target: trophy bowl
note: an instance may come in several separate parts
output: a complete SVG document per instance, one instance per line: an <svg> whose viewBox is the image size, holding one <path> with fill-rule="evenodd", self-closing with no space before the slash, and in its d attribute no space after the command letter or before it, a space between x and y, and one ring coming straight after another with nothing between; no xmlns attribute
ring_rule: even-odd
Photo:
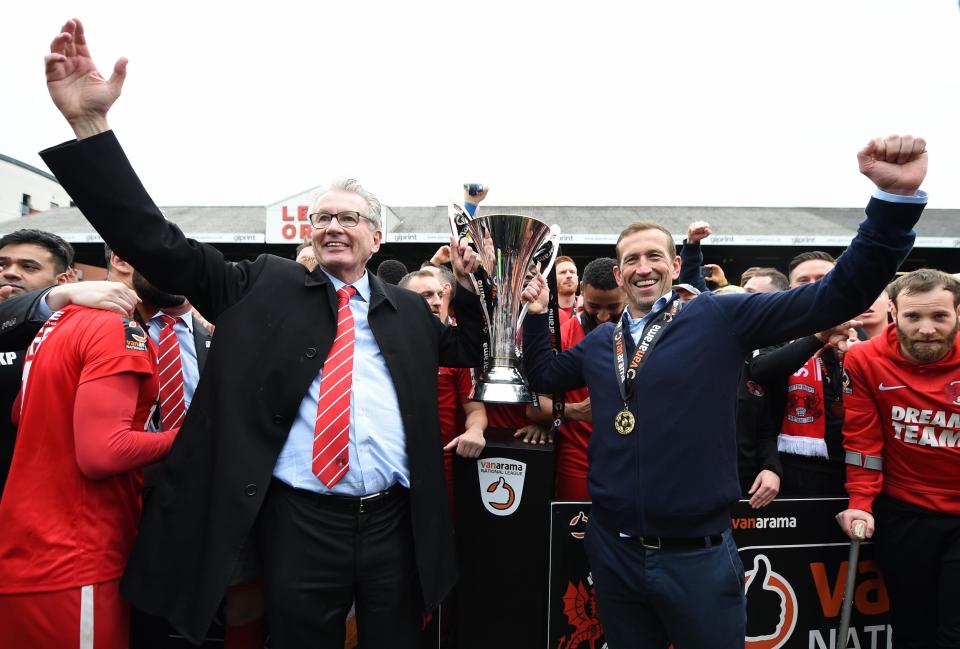
<svg viewBox="0 0 960 649"><path fill-rule="evenodd" d="M482 402L511 404L530 403L533 397L520 368L519 332L528 307L522 303L521 294L529 278L537 271L546 274L550 272L557 254L560 228L526 216L510 214L490 214L470 218L461 211L455 216L451 212L451 226L456 236L468 238L478 250L481 260L481 270L474 274L473 281L481 300L487 333L484 367L474 389L473 399Z"/></svg>

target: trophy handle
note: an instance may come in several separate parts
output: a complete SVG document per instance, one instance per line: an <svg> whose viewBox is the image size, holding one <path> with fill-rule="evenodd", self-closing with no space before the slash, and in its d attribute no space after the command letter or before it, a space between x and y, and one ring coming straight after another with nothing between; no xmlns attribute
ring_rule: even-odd
<svg viewBox="0 0 960 649"><path fill-rule="evenodd" d="M546 241L551 244L552 250L548 261L545 267L540 271L542 275L547 275L552 270L556 258L558 254L559 247L558 243L560 238L561 230L558 224L554 224L550 226L550 234ZM529 309L529 303L524 303L518 318L516 330L518 339L522 323Z"/></svg>
<svg viewBox="0 0 960 649"><path fill-rule="evenodd" d="M473 240L470 234L468 225L471 218L467 212L459 205L455 203L448 204L448 217L452 233L457 244L464 238L472 243ZM474 273L468 273L475 293L481 297L485 293L481 288L478 279ZM487 322L490 322L485 301L481 300L484 313Z"/></svg>

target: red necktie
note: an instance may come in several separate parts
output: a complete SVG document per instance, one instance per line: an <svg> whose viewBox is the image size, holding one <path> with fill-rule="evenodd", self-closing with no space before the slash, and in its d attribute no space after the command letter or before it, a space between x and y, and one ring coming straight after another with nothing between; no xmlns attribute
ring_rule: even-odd
<svg viewBox="0 0 960 649"><path fill-rule="evenodd" d="M348 449L353 360L355 331L353 315L348 302L357 291L353 286L346 286L338 290L338 320L335 339L323 366L318 404L318 414L315 425L313 472L328 488L334 486L348 470Z"/></svg>
<svg viewBox="0 0 960 649"><path fill-rule="evenodd" d="M159 316L162 326L158 334L159 342L159 355L158 359L160 390L159 395L162 430L168 430L174 428L180 424L185 415L186 409L184 398L183 379L179 341L174 330L174 324L178 320L166 314Z"/></svg>

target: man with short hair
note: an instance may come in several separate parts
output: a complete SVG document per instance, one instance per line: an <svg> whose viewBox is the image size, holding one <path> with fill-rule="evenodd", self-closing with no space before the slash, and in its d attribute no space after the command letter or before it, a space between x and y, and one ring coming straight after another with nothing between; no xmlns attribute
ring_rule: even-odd
<svg viewBox="0 0 960 649"><path fill-rule="evenodd" d="M557 256L554 264L557 283L557 298L559 309L559 321L561 326L576 314L577 291L579 286L578 268L572 258L565 255Z"/></svg>
<svg viewBox="0 0 960 649"><path fill-rule="evenodd" d="M71 281L70 268L73 262L74 251L71 245L59 236L52 233L34 229L21 229L0 237L0 296L5 297Z"/></svg>
<svg viewBox="0 0 960 649"><path fill-rule="evenodd" d="M767 390L771 403L771 414L780 418L778 444L782 474L779 495L785 497L834 497L843 495L844 470L841 431L843 419L841 354L830 342L841 331L844 349L851 325L860 323L851 322L811 335L763 349L750 360L748 371L750 379ZM790 289L821 281L835 265L835 259L826 252L813 250L796 255L788 265Z"/></svg>
<svg viewBox="0 0 960 649"><path fill-rule="evenodd" d="M0 237L0 299L74 281L69 270L75 251L70 244L57 235L34 229L21 229ZM2 495L13 454L16 431L9 414L21 385L22 364L25 350L5 351L0 357L0 495Z"/></svg>
<svg viewBox="0 0 960 649"><path fill-rule="evenodd" d="M774 268L765 267L753 268L750 278L746 280L743 286L747 293L771 292L787 290L790 288L788 278L782 273Z"/></svg>
<svg viewBox="0 0 960 649"><path fill-rule="evenodd" d="M129 607L119 594L119 580L139 526L143 467L164 458L178 432L178 421L156 433L146 431L159 389L156 348L143 329L144 318L159 306L151 300L163 294L143 291L135 319L104 310L68 305L52 314L29 347L24 362L23 383L15 416L18 420L18 438L6 491L0 507L0 628L4 628L4 642L19 647L94 646L105 649L129 647ZM52 307L57 286L42 298Z"/></svg>
<svg viewBox="0 0 960 649"><path fill-rule="evenodd" d="M446 324L451 324L451 317L455 318L455 314L450 313L450 306L457 283L450 269L444 265L438 265L431 261L425 261L421 266L421 270L429 272L439 281L443 295L440 308L440 320Z"/></svg>
<svg viewBox="0 0 960 649"><path fill-rule="evenodd" d="M435 388L438 365L472 367L482 363L480 305L465 276L480 264L466 244L451 244L452 265L464 290L457 292L458 327L444 327L416 294L379 281L365 266L381 244L380 201L353 179L336 182L313 200L308 213L318 270L311 272L291 260L263 254L254 261L227 262L216 248L189 239L162 215L137 178L107 123L107 112L119 95L127 67L122 59L108 81L95 69L80 22L70 19L53 41L46 62L48 91L78 138L41 154L88 219L114 250L162 289L185 295L217 328L217 337L183 426L183 441L175 446L143 520L123 581L124 594L142 610L166 617L194 643L203 639L246 538L255 530L262 561L272 646L278 649L312 646L342 649L345 617L355 599L360 644L409 648L419 644L423 611L436 607L455 581L452 530L444 500Z"/></svg>
<svg viewBox="0 0 960 649"><path fill-rule="evenodd" d="M524 363L532 387L542 394L588 386L591 399L593 431L590 443L589 485L593 501L585 542L597 595L598 609L608 642L615 647L639 646L664 649L671 643L685 649L743 649L746 617L742 566L730 531L730 504L741 495L736 475L735 392L744 359L751 350L822 329L864 311L909 252L914 238L912 230L927 196L916 193L926 172L926 142L906 135L873 140L857 154L860 170L878 186L858 233L830 276L817 283L778 293L718 295L703 293L680 309L670 286L681 270L670 231L655 222L636 222L622 232L617 243L618 265L614 272L629 302L621 320L602 325L575 347L555 355L550 348L545 315L532 315L523 323ZM545 304L540 276L523 291L532 311L541 312Z"/></svg>
<svg viewBox="0 0 960 649"><path fill-rule="evenodd" d="M960 476L960 343L957 336L960 325L960 281L941 271L924 269L902 276L892 284L890 293L895 321L882 334L852 347L846 356L844 389L846 415L843 430L847 467L848 508L836 516L844 532L853 537L853 522L864 520L868 539L878 530L875 543L890 598L894 641L897 649L916 649L960 647Z"/></svg>
<svg viewBox="0 0 960 649"><path fill-rule="evenodd" d="M487 426L485 406L482 402L472 401L473 384L472 369L466 368L440 367L438 371L438 414L440 421L441 442L444 453L444 465L449 509L452 513L454 509L453 471L453 453L468 458L478 458L485 446L484 432ZM420 294L427 302L433 314L440 318L443 298L443 290L432 269L423 269L409 273L400 280L399 286Z"/></svg>
<svg viewBox="0 0 960 649"><path fill-rule="evenodd" d="M750 359L760 353L755 349L748 357L739 383L737 397L736 423L738 444L738 471L743 496L749 499L751 506L756 509L766 506L779 494L783 471L779 457L777 445L782 409L777 409L766 386L755 380L749 373ZM787 277L775 269L755 267L743 288L746 293L770 293L788 289Z"/></svg>
<svg viewBox="0 0 960 649"><path fill-rule="evenodd" d="M378 278L386 282L397 286L401 280L408 272L406 265L402 262L396 259L386 259L381 262L377 268L377 273Z"/></svg>
<svg viewBox="0 0 960 649"><path fill-rule="evenodd" d="M590 395L586 387L566 392L564 404L563 422L559 429L556 452L556 500L590 500L587 482L588 470L588 460L587 449L592 432ZM614 273L616 261L610 258L597 258L586 265L581 283L583 302L582 310L561 327L562 350L573 348L599 325L617 319L623 311L624 299L623 289L618 285ZM543 399L547 408L552 405L548 399Z"/></svg>
<svg viewBox="0 0 960 649"><path fill-rule="evenodd" d="M791 288L818 281L831 271L837 262L830 254L823 251L814 250L798 254L788 264L788 275Z"/></svg>

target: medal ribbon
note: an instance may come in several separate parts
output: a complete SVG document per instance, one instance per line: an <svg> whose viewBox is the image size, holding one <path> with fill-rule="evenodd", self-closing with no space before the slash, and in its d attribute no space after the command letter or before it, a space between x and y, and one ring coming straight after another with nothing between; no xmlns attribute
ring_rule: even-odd
<svg viewBox="0 0 960 649"><path fill-rule="evenodd" d="M631 399L637 373L655 345L660 339L667 326L679 310L680 304L676 291L672 298L660 313L647 324L627 369L623 327L623 318L621 317L616 325L613 337L615 352L615 370L619 390L626 409Z"/></svg>

